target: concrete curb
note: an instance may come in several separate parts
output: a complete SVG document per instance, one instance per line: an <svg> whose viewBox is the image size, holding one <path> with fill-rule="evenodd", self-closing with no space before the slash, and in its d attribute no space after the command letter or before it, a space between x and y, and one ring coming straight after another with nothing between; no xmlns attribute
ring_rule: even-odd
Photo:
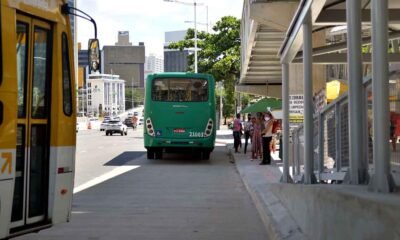
<svg viewBox="0 0 400 240"><path fill-rule="evenodd" d="M261 177L254 171L244 164L240 164L241 159L236 159L234 154L232 152L231 146L227 145L230 157L235 161L236 168L250 196L253 201L263 223L266 229L270 239L277 240L285 239L286 240L297 240L308 239L303 233L286 208L282 203L270 190L270 184L281 184L279 183L268 183L265 178Z"/></svg>

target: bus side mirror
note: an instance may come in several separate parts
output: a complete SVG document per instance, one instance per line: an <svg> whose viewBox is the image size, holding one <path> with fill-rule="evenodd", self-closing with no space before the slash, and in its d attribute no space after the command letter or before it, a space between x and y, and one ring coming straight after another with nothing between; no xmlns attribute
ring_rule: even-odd
<svg viewBox="0 0 400 240"><path fill-rule="evenodd" d="M89 72L92 73L98 71L100 67L100 47L99 40L97 39L89 39L88 49L89 59Z"/></svg>

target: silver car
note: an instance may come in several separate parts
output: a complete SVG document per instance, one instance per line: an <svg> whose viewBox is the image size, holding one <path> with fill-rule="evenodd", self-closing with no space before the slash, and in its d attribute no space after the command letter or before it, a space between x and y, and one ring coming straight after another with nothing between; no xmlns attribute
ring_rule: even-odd
<svg viewBox="0 0 400 240"><path fill-rule="evenodd" d="M125 135L126 137L127 133L127 126L120 121L114 120L110 120L106 126L105 131L107 136L110 135L110 136L114 134L114 133L118 133L122 135L121 136Z"/></svg>
<svg viewBox="0 0 400 240"><path fill-rule="evenodd" d="M108 124L110 120L106 119L104 119L104 120L100 125L100 131L105 131L106 127Z"/></svg>

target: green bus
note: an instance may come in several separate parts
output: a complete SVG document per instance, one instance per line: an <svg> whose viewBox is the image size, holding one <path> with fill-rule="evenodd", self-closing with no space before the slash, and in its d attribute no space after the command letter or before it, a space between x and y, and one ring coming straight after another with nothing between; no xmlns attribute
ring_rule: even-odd
<svg viewBox="0 0 400 240"><path fill-rule="evenodd" d="M212 75L207 74L183 73L160 73L149 75L146 80L144 114L144 145L147 150L147 159L162 159L163 152L190 152L203 159L208 159L215 146L216 129L215 94L215 81Z"/></svg>

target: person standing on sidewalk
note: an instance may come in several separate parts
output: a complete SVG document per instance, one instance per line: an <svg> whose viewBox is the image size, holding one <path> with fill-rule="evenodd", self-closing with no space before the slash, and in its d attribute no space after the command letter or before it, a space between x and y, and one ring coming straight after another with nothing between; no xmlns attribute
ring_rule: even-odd
<svg viewBox="0 0 400 240"><path fill-rule="evenodd" d="M261 159L262 151L262 147L261 128L261 120L262 119L253 117L252 120L253 124L252 141L252 155L251 160L256 160L260 156Z"/></svg>
<svg viewBox="0 0 400 240"><path fill-rule="evenodd" d="M236 115L236 119L234 121L233 125L233 129L234 145L235 153L239 153L238 148L241 142L241 138L242 126L240 118L240 114L239 113Z"/></svg>
<svg viewBox="0 0 400 240"><path fill-rule="evenodd" d="M263 154L263 158L261 163L259 164L262 165L271 164L271 158L270 145L272 138L273 134L272 133L273 120L274 121L272 114L268 111L265 115L264 122L265 127L263 131L262 132L262 136Z"/></svg>
<svg viewBox="0 0 400 240"><path fill-rule="evenodd" d="M253 127L252 124L253 126L251 119L251 114L248 114L248 121L244 123L244 130L245 140L244 153L245 155L247 151L248 141L251 136L250 132Z"/></svg>

